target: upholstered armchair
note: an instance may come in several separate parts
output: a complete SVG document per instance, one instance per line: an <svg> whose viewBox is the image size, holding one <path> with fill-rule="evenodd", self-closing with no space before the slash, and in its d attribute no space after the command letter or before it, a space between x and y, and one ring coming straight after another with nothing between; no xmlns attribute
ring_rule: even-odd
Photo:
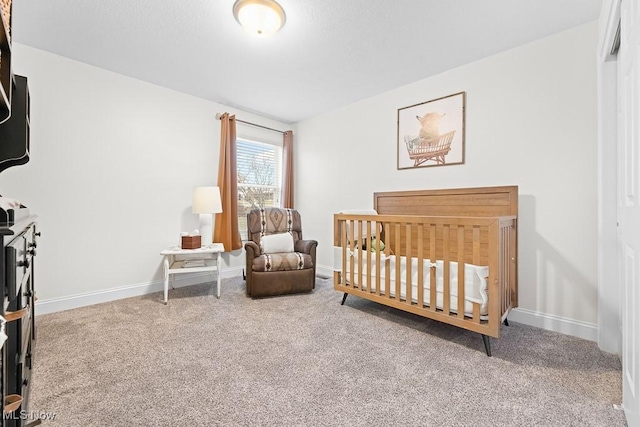
<svg viewBox="0 0 640 427"><path fill-rule="evenodd" d="M297 210L281 208L252 209L247 215L248 240L245 245L246 255L246 288L247 296L254 297L259 297L293 293L310 292L315 288L316 256L317 240L303 240L300 215Z"/></svg>

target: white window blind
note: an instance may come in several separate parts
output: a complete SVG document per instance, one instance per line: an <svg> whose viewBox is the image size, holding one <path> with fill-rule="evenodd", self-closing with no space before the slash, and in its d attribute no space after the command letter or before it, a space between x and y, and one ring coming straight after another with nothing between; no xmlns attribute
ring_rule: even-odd
<svg viewBox="0 0 640 427"><path fill-rule="evenodd" d="M247 213L253 209L267 207L276 207L280 206L282 178L282 147L261 142L244 139L236 139L237 151L238 199L238 212L239 230L243 239L247 240Z"/></svg>

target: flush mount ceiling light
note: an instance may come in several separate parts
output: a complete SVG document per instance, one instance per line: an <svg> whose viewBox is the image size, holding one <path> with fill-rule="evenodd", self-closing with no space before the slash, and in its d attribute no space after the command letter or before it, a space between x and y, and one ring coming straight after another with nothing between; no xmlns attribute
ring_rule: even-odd
<svg viewBox="0 0 640 427"><path fill-rule="evenodd" d="M237 0L233 8L233 13L237 21L251 34L262 37L271 35L278 31L285 23L285 14L283 9L275 0Z"/></svg>

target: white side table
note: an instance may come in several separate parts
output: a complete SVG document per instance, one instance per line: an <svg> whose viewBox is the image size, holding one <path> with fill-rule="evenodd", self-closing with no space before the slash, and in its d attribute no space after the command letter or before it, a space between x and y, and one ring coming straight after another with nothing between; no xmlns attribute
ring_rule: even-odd
<svg viewBox="0 0 640 427"><path fill-rule="evenodd" d="M217 298L220 298L220 289L221 285L220 276L220 256L224 251L224 246L220 243L214 243L197 249L183 249L178 246L170 246L162 250L160 254L164 256L164 303L167 304L168 300L168 292L170 276L183 273L212 272L216 272L217 292ZM191 267L185 266L188 261L193 261L196 260L202 260L205 266L197 266Z"/></svg>

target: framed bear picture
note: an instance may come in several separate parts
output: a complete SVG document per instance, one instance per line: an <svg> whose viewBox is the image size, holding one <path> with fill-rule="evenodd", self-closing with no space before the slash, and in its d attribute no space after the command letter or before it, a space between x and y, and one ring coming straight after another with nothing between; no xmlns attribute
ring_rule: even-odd
<svg viewBox="0 0 640 427"><path fill-rule="evenodd" d="M398 109L397 124L397 165L398 169L464 164L465 156L465 116L466 92L461 92L414 105Z"/></svg>

